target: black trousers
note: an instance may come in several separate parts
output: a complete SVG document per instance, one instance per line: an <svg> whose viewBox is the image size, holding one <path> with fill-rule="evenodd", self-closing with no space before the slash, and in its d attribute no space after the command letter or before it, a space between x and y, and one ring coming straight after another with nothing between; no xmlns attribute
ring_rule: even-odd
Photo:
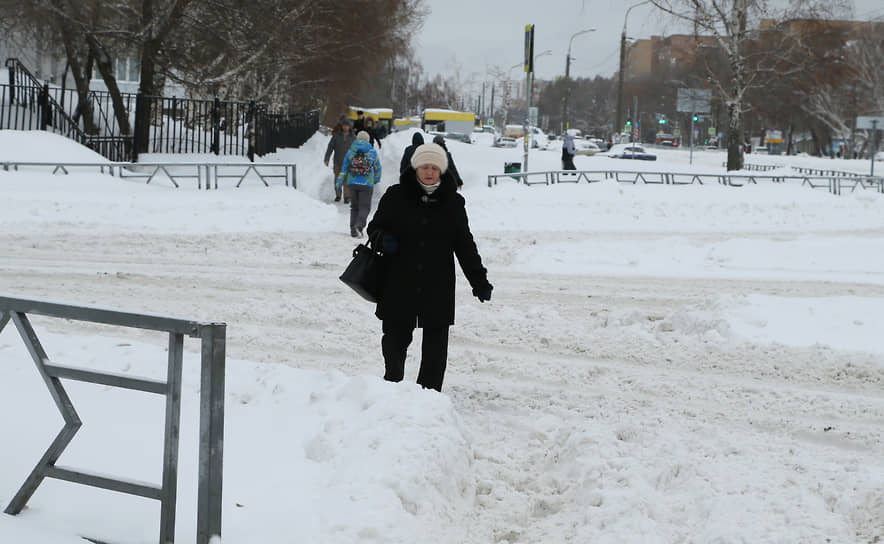
<svg viewBox="0 0 884 544"><path fill-rule="evenodd" d="M423 328L423 335L421 360L417 383L425 388L441 391L445 371L447 364L448 326L429 328ZM414 329L414 325L395 325L385 321L383 325L382 350L385 362L385 371L384 380L398 382L403 379L407 349L412 342Z"/></svg>

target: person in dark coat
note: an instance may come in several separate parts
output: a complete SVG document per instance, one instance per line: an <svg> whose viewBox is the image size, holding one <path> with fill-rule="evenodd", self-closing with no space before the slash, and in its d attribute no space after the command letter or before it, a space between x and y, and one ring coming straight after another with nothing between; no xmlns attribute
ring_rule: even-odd
<svg viewBox="0 0 884 544"><path fill-rule="evenodd" d="M340 173L345 155L350 148L355 139L355 135L351 129L351 124L350 120L345 118L341 122L335 129L329 142L324 157L324 162L325 166L329 166L329 159L333 157L333 164L334 180L336 181ZM348 204L349 200L348 188L346 185L342 188L335 186L335 201L340 201L343 191L344 202Z"/></svg>
<svg viewBox="0 0 884 544"><path fill-rule="evenodd" d="M370 143L373 147L375 144L379 150L382 146L380 139L377 135L373 118L365 118L364 129L369 135L370 139Z"/></svg>
<svg viewBox="0 0 884 544"><path fill-rule="evenodd" d="M576 153L576 148L573 136L570 133L566 132L563 136L562 157L562 170L576 170L576 167L574 163L574 157Z"/></svg>
<svg viewBox="0 0 884 544"><path fill-rule="evenodd" d="M425 142L420 132L414 132L412 139L412 144L405 148L400 164L400 175L405 172L405 170L411 167L411 159L416 149Z"/></svg>
<svg viewBox="0 0 884 544"><path fill-rule="evenodd" d="M353 130L355 134L357 134L365 129L365 119L363 110L357 110L357 117L353 124Z"/></svg>
<svg viewBox="0 0 884 544"><path fill-rule="evenodd" d="M444 137L438 133L434 138L433 142L441 147L445 150L448 161L448 170L455 182L458 190L462 189L463 181L457 169L452 156L445 143Z"/></svg>
<svg viewBox="0 0 884 544"><path fill-rule="evenodd" d="M480 303L489 301L493 290L470 230L463 197L457 193L455 183L449 172L446 151L436 144L423 144L416 149L411 159L411 166L401 174L399 183L388 188L379 203L376 213L367 227L369 238L379 237L388 262L387 278L376 308L376 315L383 323L381 345L385 363L384 380L398 382L403 379L406 356L416 326L423 329L422 355L417 384L440 392L447 364L448 330L455 321L455 256Z"/></svg>

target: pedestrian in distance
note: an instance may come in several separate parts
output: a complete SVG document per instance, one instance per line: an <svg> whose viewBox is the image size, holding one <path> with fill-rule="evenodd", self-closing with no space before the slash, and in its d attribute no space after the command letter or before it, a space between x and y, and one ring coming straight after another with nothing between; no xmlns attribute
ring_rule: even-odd
<svg viewBox="0 0 884 544"><path fill-rule="evenodd" d="M335 186L335 202L340 201L343 193L344 202L347 203L349 199L348 189L345 185L343 188L337 186L336 182L341 170L344 158L353 143L355 136L352 130L352 122L348 119L344 118L333 130L332 136L327 146L324 158L324 164L328 167L330 158L332 157L334 177L333 183Z"/></svg>
<svg viewBox="0 0 884 544"><path fill-rule="evenodd" d="M576 153L576 148L573 136L566 131L563 136L562 155L562 170L576 170L576 167L574 163L574 157Z"/></svg>
<svg viewBox="0 0 884 544"><path fill-rule="evenodd" d="M452 156L445 143L444 137L440 134L434 136L433 142L444 149L448 160L448 171L456 184L457 190L461 190L463 185L463 181L457 169Z"/></svg>
<svg viewBox="0 0 884 544"><path fill-rule="evenodd" d="M364 131L360 131L344 157L341 170L336 180L336 188L347 187L349 192L350 206L350 233L352 237L361 237L370 213L374 185L380 182L382 173L381 164L376 152L369 142L369 135Z"/></svg>
<svg viewBox="0 0 884 544"><path fill-rule="evenodd" d="M420 145L424 144L424 138L420 131L416 131L413 135L412 140L412 144L405 148L400 164L400 175L411 166L411 159L415 151Z"/></svg>
<svg viewBox="0 0 884 544"><path fill-rule="evenodd" d="M379 150L382 146L381 142L377 135L375 128L374 120L371 118L366 118L364 123L365 127L364 130L369 134L371 146L377 145L377 147Z"/></svg>
<svg viewBox="0 0 884 544"><path fill-rule="evenodd" d="M365 128L365 121L364 112L361 110L357 110L357 117L353 125L354 133L357 134Z"/></svg>
<svg viewBox="0 0 884 544"><path fill-rule="evenodd" d="M431 143L418 146L411 158L411 166L401 174L399 183L387 189L367 230L372 239L379 238L387 263L387 276L374 313L382 322L381 346L385 367L384 380L395 382L403 380L406 355L416 327L423 329L420 368L416 382L425 388L441 391L447 363L449 327L455 323L455 256L472 288L472 292L482 303L490 300L493 289L470 230L463 197L456 190L456 184L448 171L448 160L444 148Z"/></svg>

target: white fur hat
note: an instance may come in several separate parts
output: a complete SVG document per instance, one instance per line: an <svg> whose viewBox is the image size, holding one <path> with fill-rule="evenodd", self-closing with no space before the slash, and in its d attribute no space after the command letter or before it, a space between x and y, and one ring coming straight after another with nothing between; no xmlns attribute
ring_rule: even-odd
<svg viewBox="0 0 884 544"><path fill-rule="evenodd" d="M420 166L429 164L437 166L443 173L448 169L448 160L446 152L442 147L434 143L429 143L418 146L411 158L411 166L416 169Z"/></svg>
<svg viewBox="0 0 884 544"><path fill-rule="evenodd" d="M366 131L362 130L360 131L359 131L356 137L359 140L363 140L367 141L371 140L369 135Z"/></svg>

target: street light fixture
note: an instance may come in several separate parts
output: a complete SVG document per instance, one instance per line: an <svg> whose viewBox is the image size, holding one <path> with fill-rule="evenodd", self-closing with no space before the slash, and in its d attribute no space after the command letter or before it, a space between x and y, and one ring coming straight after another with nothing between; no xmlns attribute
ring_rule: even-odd
<svg viewBox="0 0 884 544"><path fill-rule="evenodd" d="M630 12L633 8L650 3L652 0L644 0L630 6L625 13L623 27L621 35L619 68L618 83L617 106L617 113L614 127L617 131L618 139L623 126L623 91L624 75L625 53L626 33L627 19Z"/></svg>
<svg viewBox="0 0 884 544"><path fill-rule="evenodd" d="M579 31L570 37L569 44L566 56L566 66L565 75L566 93L563 99L562 117L561 122L560 131L563 135L566 129L569 128L569 124L567 120L568 116L568 105L571 91L570 80L571 49L574 38L580 35L596 31L595 27Z"/></svg>

